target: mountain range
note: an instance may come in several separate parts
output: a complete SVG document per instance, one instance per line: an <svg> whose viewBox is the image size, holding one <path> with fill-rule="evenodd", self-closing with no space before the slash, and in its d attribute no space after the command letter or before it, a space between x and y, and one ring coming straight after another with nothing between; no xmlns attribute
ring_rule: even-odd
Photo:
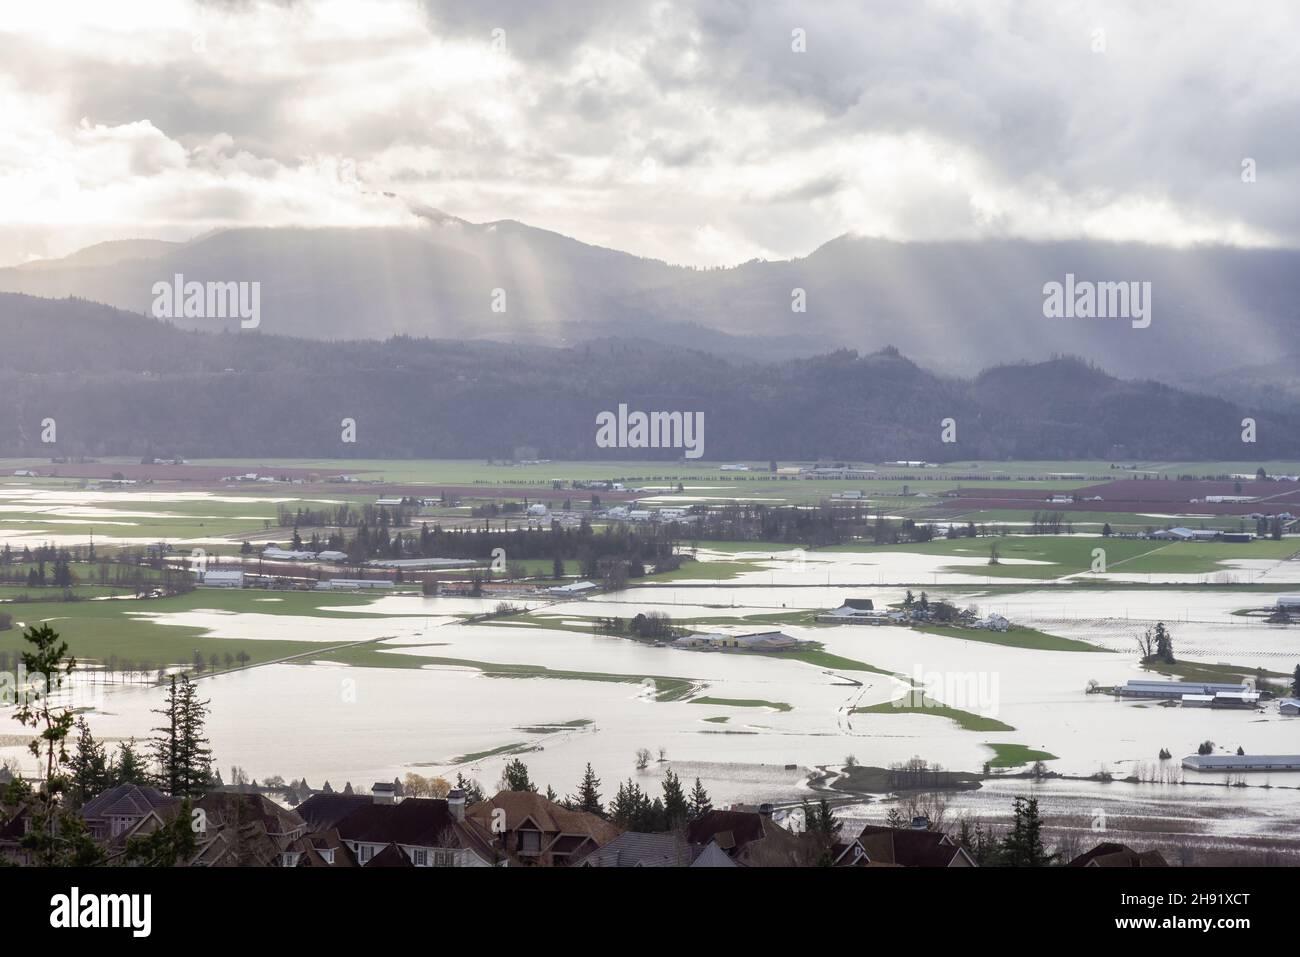
<svg viewBox="0 0 1300 957"><path fill-rule="evenodd" d="M1120 379L1078 356L995 365L969 377L935 373L890 347L868 352L840 349L809 357L760 362L632 336L590 337L571 345L399 336L384 339L323 340L252 330L200 331L82 299L55 299L0 292L0 456L100 456L441 458L528 457L567 459L678 458L681 449L600 449L596 443L596 416L625 404L630 409L704 414L704 459L988 460L1078 458L1264 460L1300 457L1300 414L1247 410L1228 401L1145 379ZM1257 419L1258 443L1243 445L1240 424L1247 413ZM46 419L58 424L55 445L40 441ZM343 419L355 420L356 442L344 442Z"/></svg>
<svg viewBox="0 0 1300 957"><path fill-rule="evenodd" d="M1293 370L1300 333L1300 252L1215 246L1180 248L1088 241L1040 242L1017 240L906 243L842 236L801 258L708 269L680 267L589 244L510 220L479 224L423 208L419 227L228 229L180 243L134 240L100 244L65 258L0 269L0 290L51 298L82 297L136 313L149 313L158 281L255 281L261 283L261 332L315 340L383 340L396 335L571 347L595 339L635 339L711 352L726 359L775 361L851 348L867 354L892 345L929 369L968 376L994 365L1072 354L1125 378L1148 378L1248 402L1264 401L1300 409ZM1065 281L1067 274L1082 282L1150 282L1153 320L1147 329L1121 319L1053 319L1044 317L1044 284ZM179 326L210 331L237 325L220 319L176 319Z"/></svg>

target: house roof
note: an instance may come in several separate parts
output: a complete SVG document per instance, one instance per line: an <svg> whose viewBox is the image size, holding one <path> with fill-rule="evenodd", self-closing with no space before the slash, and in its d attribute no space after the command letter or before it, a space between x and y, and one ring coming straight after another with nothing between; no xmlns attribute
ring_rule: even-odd
<svg viewBox="0 0 1300 957"><path fill-rule="evenodd" d="M618 827L590 813L565 808L534 792L502 791L490 799L475 804L467 810L467 819L473 819L485 828L490 827L492 812L497 809L505 810L505 828L512 832L529 821L546 834L586 835L598 845L604 845L622 833Z"/></svg>
<svg viewBox="0 0 1300 957"><path fill-rule="evenodd" d="M112 817L126 817L137 818L145 816L152 810L180 803L178 799L164 794L155 788L127 783L108 789L87 802L82 809L82 817L88 822Z"/></svg>
<svg viewBox="0 0 1300 957"><path fill-rule="evenodd" d="M413 863L401 849L394 843L390 843L363 865L363 867L414 867Z"/></svg>
<svg viewBox="0 0 1300 957"><path fill-rule="evenodd" d="M337 822L336 829L343 840L369 844L394 843L405 846L471 849L490 862L496 857L489 830L475 820L458 821L445 799L411 798L396 803L388 804L365 803Z"/></svg>
<svg viewBox="0 0 1300 957"><path fill-rule="evenodd" d="M954 859L964 854L961 848L940 832L927 830L868 825L860 833L858 840L871 861L910 867L947 867L952 865Z"/></svg>
<svg viewBox="0 0 1300 957"><path fill-rule="evenodd" d="M1167 862L1158 850L1139 852L1123 844L1114 842L1103 842L1068 862L1069 867L1168 867Z"/></svg>
<svg viewBox="0 0 1300 957"><path fill-rule="evenodd" d="M801 863L811 849L802 836L795 834L776 823L768 816L756 811L712 810L687 826L687 840L694 844L706 844L711 840L732 858L751 865L759 864L777 866Z"/></svg>
<svg viewBox="0 0 1300 957"><path fill-rule="evenodd" d="M690 844L679 835L671 833L625 832L582 859L582 866L601 867L662 867L689 866L699 855L705 846Z"/></svg>
<svg viewBox="0 0 1300 957"><path fill-rule="evenodd" d="M336 829L331 828L304 836L296 847L302 853L297 864L301 867L357 867L357 862L349 846L342 841ZM333 852L332 863L326 856L329 851Z"/></svg>
<svg viewBox="0 0 1300 957"><path fill-rule="evenodd" d="M315 831L333 827L341 820L359 807L371 805L373 801L369 795L348 795L336 793L318 793L312 795L298 805L295 809L311 830Z"/></svg>
<svg viewBox="0 0 1300 957"><path fill-rule="evenodd" d="M860 599L848 598L843 601L841 608L849 608L859 610L874 610L874 603L872 599Z"/></svg>

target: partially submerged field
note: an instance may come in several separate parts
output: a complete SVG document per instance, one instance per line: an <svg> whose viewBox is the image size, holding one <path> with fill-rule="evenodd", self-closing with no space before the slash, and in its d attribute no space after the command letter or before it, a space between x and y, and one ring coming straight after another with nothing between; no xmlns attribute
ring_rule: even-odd
<svg viewBox="0 0 1300 957"><path fill-rule="evenodd" d="M631 775L634 751L663 748L678 773L703 776L718 801L797 793L801 769L855 760L879 768L918 755L952 769L1015 768L1038 759L1072 774L1128 773L1167 747L1179 756L1204 739L1252 753L1292 750L1295 727L1273 713L1194 711L1120 702L1084 689L1141 675L1134 638L1159 620L1170 626L1180 662L1173 673L1195 678L1286 675L1300 659L1300 631L1250 616L1298 580L1297 539L1172 543L1082 535L1009 535L878 546L863 542L820 550L776 542L693 542L699 561L586 601L530 600L519 615L469 622L495 609L495 599L203 589L173 598L63 601L20 584L0 587L0 600L26 594L34 600L0 604L19 624L48 621L66 637L75 656L117 667L91 720L108 736L147 736L160 691L140 673L124 684L124 669L192 668L196 653L206 661L201 693L213 699L213 742L221 761L236 761L252 774L386 780L413 768L453 775L460 770L490 783L510 755L524 755L537 780L570 790L588 759L609 782ZM242 537L287 539L271 523L281 502L373 501L381 486L323 491L290 484L193 490L179 480L88 496L73 481L8 477L0 482L0 529L25 529L32 545L61 532L148 541L194 542L210 537L232 552ZM482 484L485 500L555 478L640 478L666 499L811 501L849 487L889 494L890 514L923 514L936 503L928 491L961 485L959 474L924 479L927 498L912 496L920 481L805 482L675 463L555 463L517 468L470 463L317 462L303 468L420 483ZM660 611L693 632L781 630L809 644L795 652L769 654L683 650L597 633L595 618ZM871 597L878 608L899 607L908 592L1010 618L1009 631L816 624L815 613L851 597ZM1072 463L1035 463L1043 488L1084 484L1079 478L1049 477ZM0 652L21 648L20 627L0 633ZM90 583L77 586L84 599L122 593ZM1093 573L1096 548L1105 549L1106 573ZM549 577L550 562L535 561L525 571ZM264 463L206 463L252 472ZM1030 464L1006 463L1011 475L1028 474Z"/></svg>

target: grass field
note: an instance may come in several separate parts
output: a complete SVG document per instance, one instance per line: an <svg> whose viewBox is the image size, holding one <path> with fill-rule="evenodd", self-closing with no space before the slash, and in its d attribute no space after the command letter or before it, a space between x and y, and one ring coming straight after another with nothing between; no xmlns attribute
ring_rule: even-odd
<svg viewBox="0 0 1300 957"><path fill-rule="evenodd" d="M690 699L689 703L725 707L758 708L766 708L781 712L788 712L792 710L792 706L784 702L777 702L760 699L737 699L721 698L704 696Z"/></svg>
<svg viewBox="0 0 1300 957"><path fill-rule="evenodd" d="M976 714L944 705L923 696L920 703L902 703L906 698L852 709L854 714L919 714L945 718L954 721L964 730L986 732L1015 731L1013 727L995 719Z"/></svg>
<svg viewBox="0 0 1300 957"><path fill-rule="evenodd" d="M1230 567L1223 563L1233 559L1283 560L1300 550L1300 542L1295 539L1261 540L1248 543L1210 542L1174 542L1064 535L1047 536L1015 535L998 537L944 539L923 543L878 546L867 542L833 546L818 551L879 554L897 552L979 559L980 565L946 565L945 571L971 575L1045 580L1092 572L1094 549L1103 549L1106 572L1144 573L1210 573ZM1000 564L987 564L995 546ZM1013 564L1017 561L1030 561L1038 564Z"/></svg>
<svg viewBox="0 0 1300 957"><path fill-rule="evenodd" d="M987 763L990 768L998 768L1019 767L1039 761L1057 760L1057 756L1045 751L1033 749L1021 744L993 743L987 743L983 746L990 748L994 753L994 758Z"/></svg>
<svg viewBox="0 0 1300 957"><path fill-rule="evenodd" d="M1006 646L1038 650L1082 652L1101 652L1105 650L1080 640L1061 637L1049 634L1030 628L1013 625L1005 632L989 630L935 626L914 626L917 631L959 639Z"/></svg>

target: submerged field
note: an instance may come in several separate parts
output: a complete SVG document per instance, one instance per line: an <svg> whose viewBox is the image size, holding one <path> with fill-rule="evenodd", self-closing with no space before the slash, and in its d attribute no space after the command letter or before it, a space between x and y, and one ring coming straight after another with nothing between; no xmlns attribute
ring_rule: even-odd
<svg viewBox="0 0 1300 957"><path fill-rule="evenodd" d="M1158 620L1168 624L1180 664L1169 672L1190 677L1287 675L1300 660L1300 627L1270 625L1255 614L1300 579L1299 538L1245 543L1169 543L1079 535L1007 536L876 547L866 542L818 550L771 542L695 542L699 561L586 600L529 599L519 614L470 623L496 606L494 599L203 589L170 598L94 600L122 592L89 582L78 586L79 602L17 584L0 587L0 607L18 626L0 633L0 653L19 650L22 625L48 620L93 670L83 678L98 689L91 723L104 737L148 736L161 692L147 672L190 667L203 658L202 693L212 701L211 737L220 763L238 763L252 774L360 782L391 779L408 771L476 776L490 786L510 756L522 756L537 781L570 791L588 760L606 781L661 774L661 764L636 772L636 749L662 750L675 771L705 780L717 801L796 796L809 769L854 760L878 768L919 756L953 770L1011 769L1038 761L1066 774L1127 776L1168 748L1178 758L1208 738L1221 748L1257 753L1294 751L1298 724L1273 710L1234 712L1165 708L1084 692L1146 674L1137 663L1136 638ZM181 493L177 488L85 494L71 485L7 478L0 485L0 530L31 520L33 529L90 528L107 547L115 520L146 541L265 534L281 496L306 503L334 497L284 488ZM798 651L769 654L683 650L597 633L594 619L654 611L695 632L779 630L810 644ZM878 608L899 607L908 592L1010 618L1010 631L816 624L814 614L851 597L871 597ZM595 464L554 463L517 469L473 463L352 463L310 463L313 468L361 473L370 464L403 481L521 481L595 472ZM664 485L675 475L702 496L745 489L769 498L797 482L698 480L705 467L636 464ZM598 466L611 478L633 472L628 463ZM1095 548L1105 548L1106 573L1093 573ZM20 747L8 747L2 756L25 761ZM549 561L526 571L550 576ZM1300 784L1275 774L1272 784Z"/></svg>

